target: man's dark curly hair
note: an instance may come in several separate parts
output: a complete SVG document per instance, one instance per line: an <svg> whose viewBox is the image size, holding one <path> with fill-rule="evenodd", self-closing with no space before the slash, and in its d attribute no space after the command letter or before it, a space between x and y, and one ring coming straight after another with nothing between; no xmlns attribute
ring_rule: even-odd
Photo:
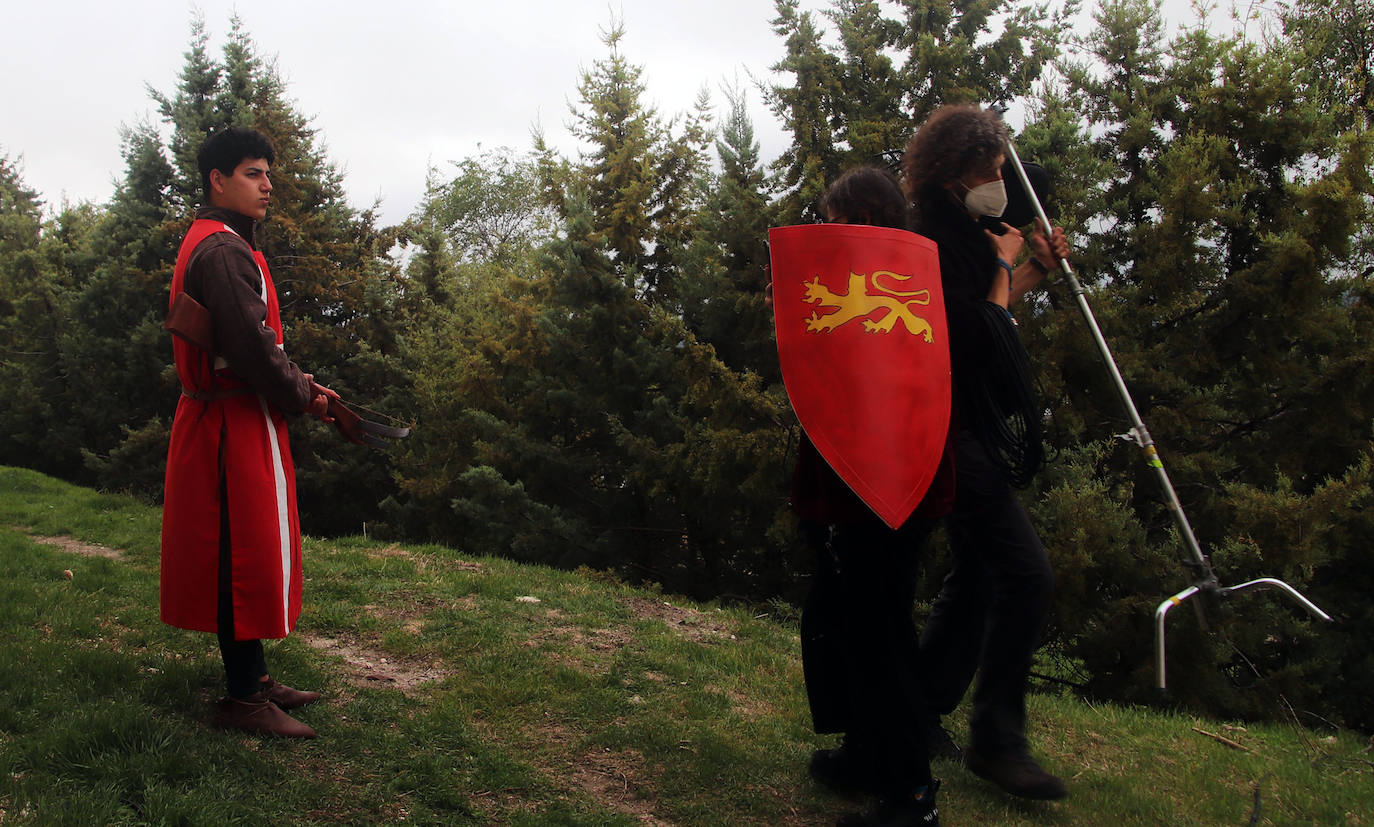
<svg viewBox="0 0 1374 827"><path fill-rule="evenodd" d="M902 161L905 190L916 208L940 195L945 185L954 180L970 175L992 175L998 170L998 158L1005 153L1008 139L1007 130L998 113L971 105L947 105L936 110L917 131L908 142Z"/></svg>
<svg viewBox="0 0 1374 827"><path fill-rule="evenodd" d="M245 159L263 158L270 164L275 163L275 149L270 138L257 130L241 127L228 127L206 139L198 151L197 162L202 181L203 191L208 202L210 191L210 171L216 169L226 176L232 175L237 166Z"/></svg>
<svg viewBox="0 0 1374 827"><path fill-rule="evenodd" d="M873 166L860 166L847 171L828 188L819 203L821 213L829 220L842 215L848 222L901 229L909 229L910 222L906 199L895 176L886 169Z"/></svg>

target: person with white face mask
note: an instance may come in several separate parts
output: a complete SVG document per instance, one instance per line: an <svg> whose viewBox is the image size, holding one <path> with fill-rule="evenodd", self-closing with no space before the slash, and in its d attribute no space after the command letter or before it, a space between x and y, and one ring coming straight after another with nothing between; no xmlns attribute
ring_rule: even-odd
<svg viewBox="0 0 1374 827"><path fill-rule="evenodd" d="M970 714L969 743L962 756L968 769L1012 794L1033 799L1060 799L1068 793L1062 780L1041 767L1031 756L1025 733L1025 692L1032 659L1050 607L1053 576L1046 551L1012 488L1026 485L1044 462L1039 427L1043 409L1035 402L1030 367L1009 309L1070 251L1062 229L1055 228L1047 239L1039 230L1024 239L1020 230L1000 222L1000 234L985 229L980 219L1001 216L1008 203L1002 178L1007 132L997 113L972 106L945 106L933 113L909 141L903 160L904 185L914 213L914 230L937 242L948 324L954 389L953 426L958 428L955 470L955 500L948 521L952 564L922 634L920 653L930 711L930 744L940 744L939 718L956 708L977 673ZM1028 242L1031 254L1014 267Z"/></svg>
<svg viewBox="0 0 1374 827"><path fill-rule="evenodd" d="M972 216L1000 217L1006 209L1008 199L1004 182L1000 179L989 181L970 188L965 186L966 193L963 197L963 202L965 207ZM962 186L962 182L955 182Z"/></svg>

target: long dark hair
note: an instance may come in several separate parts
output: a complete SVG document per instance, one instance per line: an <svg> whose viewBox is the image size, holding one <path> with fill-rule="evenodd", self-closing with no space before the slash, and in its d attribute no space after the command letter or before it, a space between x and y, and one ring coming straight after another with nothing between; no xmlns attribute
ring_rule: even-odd
<svg viewBox="0 0 1374 827"><path fill-rule="evenodd" d="M820 200L820 212L829 219L842 215L848 223L864 224L909 230L910 216L906 198L895 176L887 170L877 166L861 166L849 170L832 183Z"/></svg>

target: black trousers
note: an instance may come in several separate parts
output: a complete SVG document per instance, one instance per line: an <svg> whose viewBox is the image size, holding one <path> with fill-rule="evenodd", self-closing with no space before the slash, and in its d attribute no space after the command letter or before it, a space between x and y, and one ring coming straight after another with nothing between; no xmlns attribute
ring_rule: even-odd
<svg viewBox="0 0 1374 827"><path fill-rule="evenodd" d="M244 698L258 691L260 680L268 674L262 640L235 641L232 593L232 580L230 530L228 514L227 486L221 478L220 489L221 513L219 554L218 559L217 624L219 646L224 665L228 696L235 698Z"/></svg>
<svg viewBox="0 0 1374 827"><path fill-rule="evenodd" d="M955 504L948 520L953 566L944 580L925 627L920 644L931 708L938 714L947 714L957 706L977 673L970 717L970 746L986 755L1025 750L1025 692L1032 661L1051 603L1053 575L1045 549L1002 470L991 461L975 437L964 431L958 438Z"/></svg>
<svg viewBox="0 0 1374 827"><path fill-rule="evenodd" d="M826 533L823 527L812 525L806 527L819 558L803 610L801 636L804 674L815 730L819 733L846 733L846 745L875 758L876 786L902 795L930 782L931 774L925 739L926 702L923 691L919 639L913 616L916 564L934 521L914 518L895 532L875 518L869 523L835 525Z"/></svg>

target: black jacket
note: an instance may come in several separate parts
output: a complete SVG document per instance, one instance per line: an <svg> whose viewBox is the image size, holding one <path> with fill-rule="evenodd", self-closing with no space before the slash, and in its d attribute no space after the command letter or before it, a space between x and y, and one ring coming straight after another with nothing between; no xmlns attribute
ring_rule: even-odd
<svg viewBox="0 0 1374 827"><path fill-rule="evenodd" d="M1015 485L1025 485L1044 462L1040 436L1041 413L1037 408L1028 358L1008 310L986 299L998 269L997 250L980 225L942 190L918 200L915 231L937 243L949 336L955 403L961 428L971 431L999 464L1007 470Z"/></svg>

